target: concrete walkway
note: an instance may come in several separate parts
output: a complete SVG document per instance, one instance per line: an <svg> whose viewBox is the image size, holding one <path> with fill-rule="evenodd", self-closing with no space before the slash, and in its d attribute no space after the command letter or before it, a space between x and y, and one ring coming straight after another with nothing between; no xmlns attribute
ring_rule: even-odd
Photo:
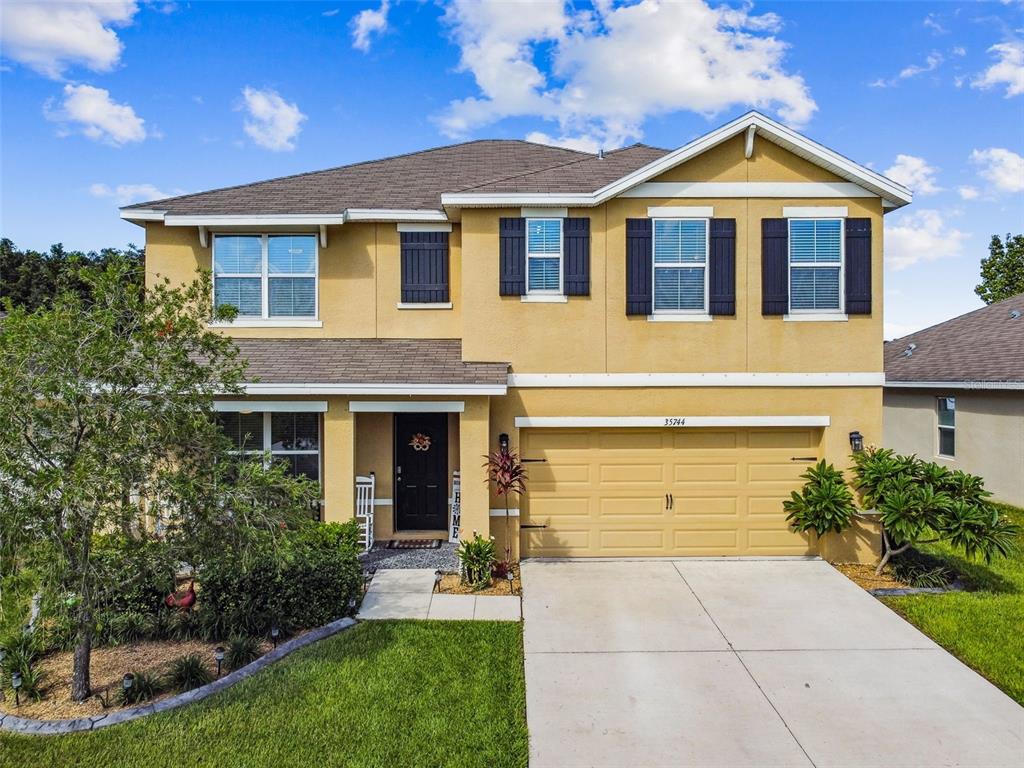
<svg viewBox="0 0 1024 768"><path fill-rule="evenodd" d="M493 596L434 594L435 573L434 569L383 569L376 572L361 605L357 618L362 620L387 619L489 620L519 621L521 617L520 597L516 596Z"/></svg>
<svg viewBox="0 0 1024 768"><path fill-rule="evenodd" d="M531 767L562 766L922 766L1024 766L1024 709L827 564L812 560L650 560L632 561L523 562L525 660Z"/></svg>

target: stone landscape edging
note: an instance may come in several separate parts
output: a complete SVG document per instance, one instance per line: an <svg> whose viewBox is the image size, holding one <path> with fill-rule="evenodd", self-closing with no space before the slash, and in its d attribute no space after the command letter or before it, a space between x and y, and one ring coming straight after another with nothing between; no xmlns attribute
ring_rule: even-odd
<svg viewBox="0 0 1024 768"><path fill-rule="evenodd" d="M358 622L347 616L287 641L249 664L199 688L177 694L157 702L103 714L73 719L57 720L40 720L20 717L12 714L0 713L0 731L39 735L58 735L93 730L142 718L155 713L167 711L202 700L214 694L231 687L295 651L350 628Z"/></svg>

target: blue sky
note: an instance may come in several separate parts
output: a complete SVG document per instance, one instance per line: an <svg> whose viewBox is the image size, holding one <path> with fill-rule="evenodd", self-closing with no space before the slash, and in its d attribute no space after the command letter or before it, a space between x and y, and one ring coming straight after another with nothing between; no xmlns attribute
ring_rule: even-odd
<svg viewBox="0 0 1024 768"><path fill-rule="evenodd" d="M991 234L1024 231L1024 11L1020 2L968 3L620 3L336 2L2 2L0 231L22 246L42 249L54 242L85 249L143 241L141 229L117 219L118 204L323 168L479 137L527 138L591 149L641 141L672 149L753 107L792 125L817 140L914 188L915 204L886 217L886 326L890 338L980 306L972 290Z"/></svg>

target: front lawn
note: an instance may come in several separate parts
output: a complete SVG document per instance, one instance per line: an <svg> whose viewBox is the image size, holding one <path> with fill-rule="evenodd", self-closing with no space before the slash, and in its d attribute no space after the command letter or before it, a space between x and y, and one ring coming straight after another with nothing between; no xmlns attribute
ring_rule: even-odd
<svg viewBox="0 0 1024 768"><path fill-rule="evenodd" d="M920 548L948 561L952 568L965 577L977 591L889 598L883 600L937 642L1024 705L1024 541L1019 541L1017 552L1009 558L995 560L989 565L964 559L946 545L932 545ZM1017 523L1024 526L1024 510L1004 505L1003 510Z"/></svg>
<svg viewBox="0 0 1024 768"><path fill-rule="evenodd" d="M345 633L298 652L233 688L200 704L109 729L63 737L0 736L3 765L143 766L149 768L204 765L218 768L272 766L490 766L526 766L528 757L521 624L504 622L423 622L384 621L363 623Z"/></svg>

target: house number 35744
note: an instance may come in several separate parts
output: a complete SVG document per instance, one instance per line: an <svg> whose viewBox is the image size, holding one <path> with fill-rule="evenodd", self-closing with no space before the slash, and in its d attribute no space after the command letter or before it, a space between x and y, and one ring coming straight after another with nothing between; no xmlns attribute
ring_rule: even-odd
<svg viewBox="0 0 1024 768"><path fill-rule="evenodd" d="M664 420L664 426L669 427L677 427L685 425L685 418L681 417L666 417Z"/></svg>

